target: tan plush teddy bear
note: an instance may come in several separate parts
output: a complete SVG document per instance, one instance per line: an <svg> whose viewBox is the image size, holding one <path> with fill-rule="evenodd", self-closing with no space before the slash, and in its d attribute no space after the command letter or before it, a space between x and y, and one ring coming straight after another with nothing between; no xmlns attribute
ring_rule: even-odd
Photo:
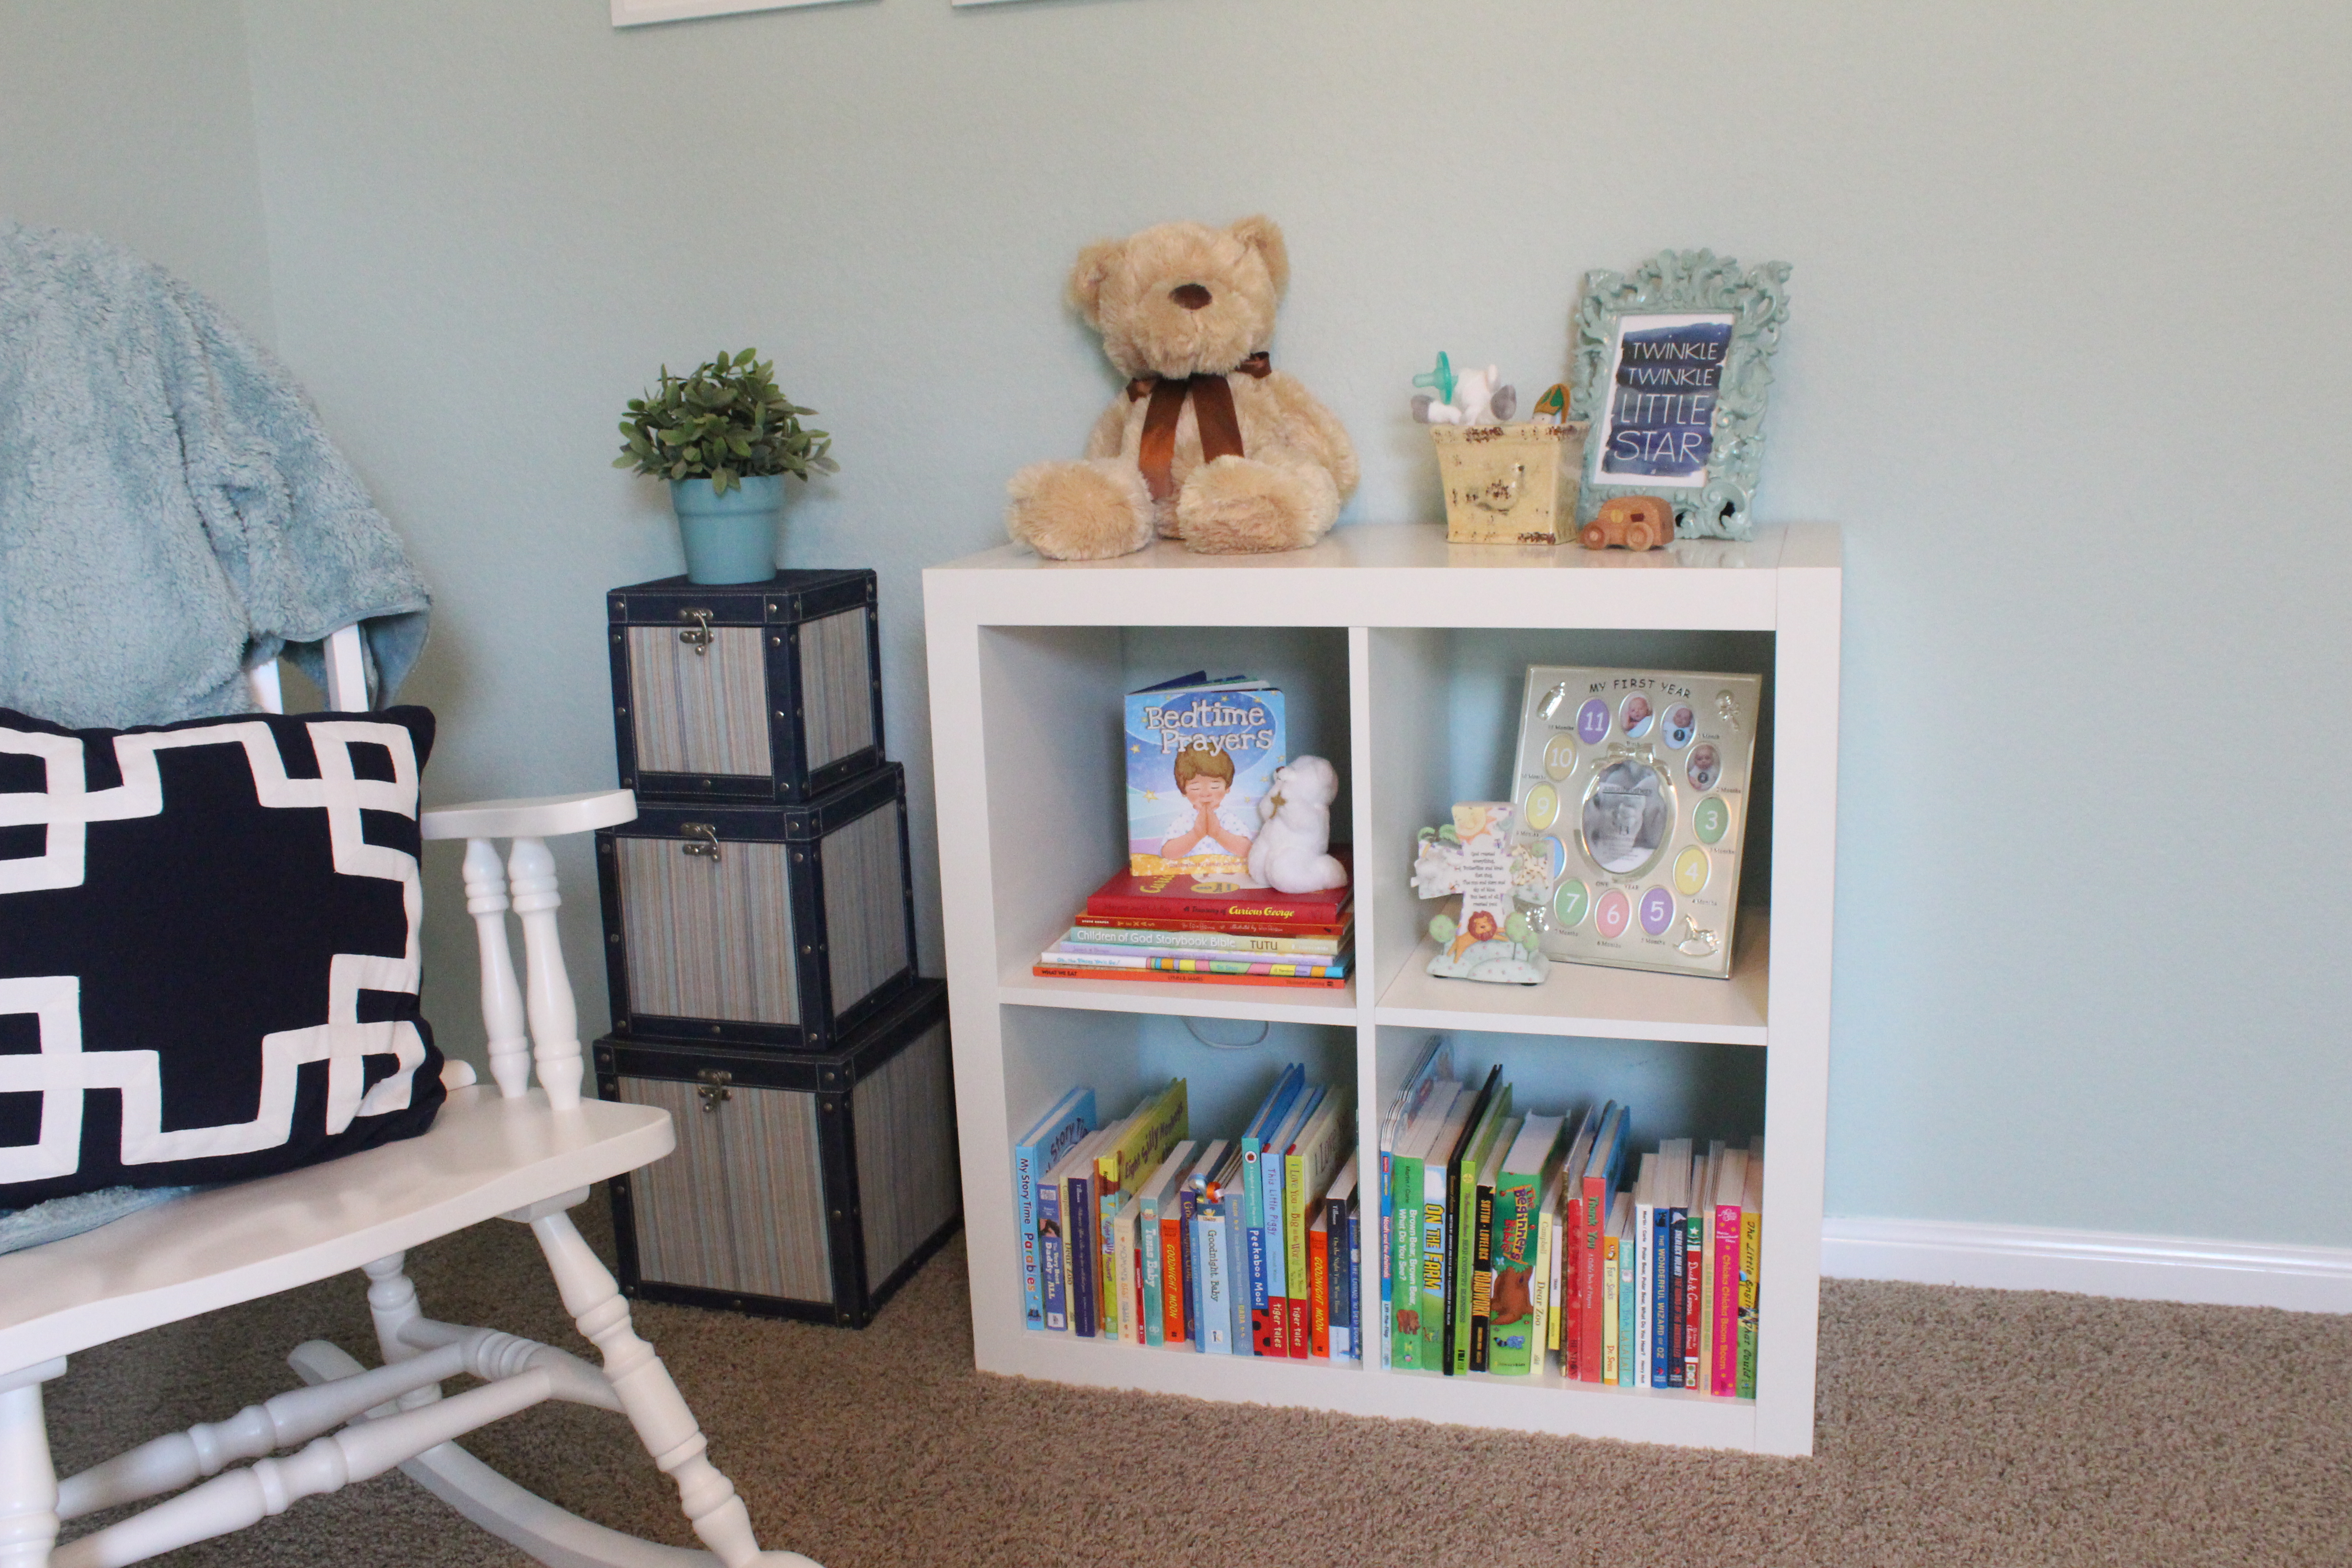
<svg viewBox="0 0 2352 1568"><path fill-rule="evenodd" d="M1084 461L1033 464L1012 479L1006 525L1011 537L1055 559L1098 559L1139 551L1159 533L1203 552L1276 552L1305 547L1326 532L1359 479L1356 457L1340 424L1296 378L1270 367L1266 353L1289 268L1280 230L1260 216L1219 230L1190 222L1163 224L1120 240L1099 241L1082 251L1068 284L1069 300L1099 333L1113 366L1132 379L1093 427Z"/></svg>

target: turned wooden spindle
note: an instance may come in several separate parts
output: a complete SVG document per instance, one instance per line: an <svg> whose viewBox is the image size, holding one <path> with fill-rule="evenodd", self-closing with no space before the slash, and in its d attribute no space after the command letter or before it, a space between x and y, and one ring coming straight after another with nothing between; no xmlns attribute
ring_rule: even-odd
<svg viewBox="0 0 2352 1568"><path fill-rule="evenodd" d="M469 837L463 865L468 910L476 923L481 975L481 1008L486 1028L491 1072L503 1098L519 1099L529 1088L530 1057L522 994L514 975L506 926L509 904L506 870L491 839Z"/></svg>

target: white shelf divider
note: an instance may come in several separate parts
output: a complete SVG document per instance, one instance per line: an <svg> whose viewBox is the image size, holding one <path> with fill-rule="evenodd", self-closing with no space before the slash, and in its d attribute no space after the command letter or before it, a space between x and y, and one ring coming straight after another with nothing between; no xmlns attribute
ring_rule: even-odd
<svg viewBox="0 0 2352 1568"><path fill-rule="evenodd" d="M1437 526L1343 527L1309 551L1259 557L1199 556L1168 542L1108 563L1050 563L1011 545L924 573L943 902L977 1365L986 1371L1086 1384L1525 1430L1787 1454L1811 1452L1832 917L1841 586L1837 530L1822 524L1770 528L1748 542L1685 542L1653 553L1448 545ZM1007 1007L1323 1026L1354 1040L1359 1147L1370 1152L1412 1041L1433 1030L1456 1034L1475 1059L1477 1034L1742 1045L1765 1050L1766 1205L1758 1397L1753 1402L1531 1379L1454 1378L1381 1369L1376 1332L1362 1367L1141 1349L1024 1329L1013 1208L1010 1143L1043 1109L1045 1057L1009 1072ZM1743 910L1728 982L1558 964L1542 987L1483 986L1427 977L1423 906L1408 886L1411 835L1449 805L1448 672L1455 636L1531 631L1770 632L1775 710L1770 909ZM1355 973L1340 991L1035 977L1029 964L1125 851L1118 741L1124 628L1173 626L1346 628L1348 742L1358 884ZM1359 1290L1379 1300L1378 1249L1368 1235ZM1367 1232L1376 1226L1377 1158L1366 1161Z"/></svg>

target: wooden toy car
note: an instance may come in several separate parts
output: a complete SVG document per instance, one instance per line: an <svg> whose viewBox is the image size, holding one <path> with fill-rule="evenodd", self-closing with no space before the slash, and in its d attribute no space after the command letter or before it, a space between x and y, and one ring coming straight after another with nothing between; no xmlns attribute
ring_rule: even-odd
<svg viewBox="0 0 2352 1568"><path fill-rule="evenodd" d="M1612 496L1602 503L1595 518L1580 531L1580 540L1586 549L1601 550L1616 544L1638 552L1664 546L1675 538L1674 512L1665 500L1653 496Z"/></svg>

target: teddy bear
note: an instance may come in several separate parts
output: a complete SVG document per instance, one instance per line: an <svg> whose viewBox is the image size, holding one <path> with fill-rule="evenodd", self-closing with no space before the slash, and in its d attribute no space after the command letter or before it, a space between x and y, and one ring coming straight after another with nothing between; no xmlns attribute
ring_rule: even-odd
<svg viewBox="0 0 2352 1568"><path fill-rule="evenodd" d="M1098 560L1139 551L1158 536L1181 540L1190 550L1213 553L1291 551L1311 544L1328 531L1358 482L1358 459L1340 423L1293 375L1271 366L1267 351L1289 268L1281 230L1269 218L1254 216L1220 229L1192 222L1167 223L1085 247L1067 282L1068 301L1098 333L1110 363L1129 380L1094 426L1083 460L1034 464L1013 477L1006 521L1009 536L1053 560Z"/></svg>
<svg viewBox="0 0 2352 1568"><path fill-rule="evenodd" d="M1270 788L1258 805L1263 823L1248 848L1247 866L1251 879L1286 893L1303 894L1346 886L1349 879L1345 868L1328 851L1331 805L1338 793L1337 771L1326 759L1304 754L1275 771Z"/></svg>

